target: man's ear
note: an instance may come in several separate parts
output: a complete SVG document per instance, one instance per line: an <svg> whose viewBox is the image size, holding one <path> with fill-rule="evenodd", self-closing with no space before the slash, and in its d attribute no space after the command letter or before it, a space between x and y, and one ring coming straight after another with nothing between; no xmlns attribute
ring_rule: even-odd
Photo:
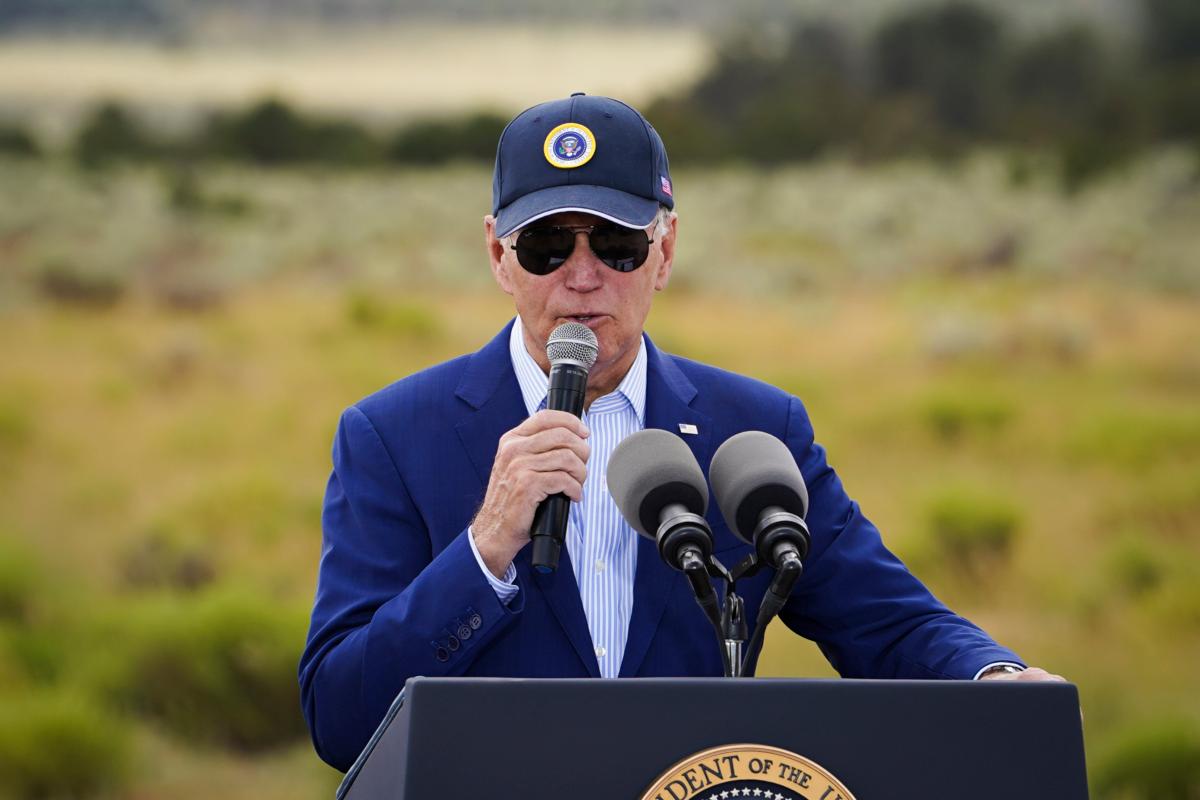
<svg viewBox="0 0 1200 800"><path fill-rule="evenodd" d="M509 295L513 293L511 280L507 270L509 264L503 259L505 247L503 242L495 236L495 218L489 214L484 217L486 247L488 252L490 267L494 278L502 290Z"/></svg>
<svg viewBox="0 0 1200 800"><path fill-rule="evenodd" d="M667 221L668 231L659 238L659 244L662 254L662 260L658 268L654 286L656 291L660 291L666 288L672 269L674 260L678 218L676 212L670 212Z"/></svg>

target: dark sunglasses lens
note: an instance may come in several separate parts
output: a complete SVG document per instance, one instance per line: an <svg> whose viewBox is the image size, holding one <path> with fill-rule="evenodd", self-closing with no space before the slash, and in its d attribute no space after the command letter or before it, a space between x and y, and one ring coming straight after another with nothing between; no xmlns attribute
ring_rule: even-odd
<svg viewBox="0 0 1200 800"><path fill-rule="evenodd" d="M620 272L630 272L642 266L648 257L650 240L645 231L641 229L634 229L612 224L595 227L590 236L590 246L598 258L609 267Z"/></svg>
<svg viewBox="0 0 1200 800"><path fill-rule="evenodd" d="M574 233L569 229L553 227L526 229L518 236L515 247L518 261L526 271L538 275L546 275L558 268L570 255L574 247Z"/></svg>

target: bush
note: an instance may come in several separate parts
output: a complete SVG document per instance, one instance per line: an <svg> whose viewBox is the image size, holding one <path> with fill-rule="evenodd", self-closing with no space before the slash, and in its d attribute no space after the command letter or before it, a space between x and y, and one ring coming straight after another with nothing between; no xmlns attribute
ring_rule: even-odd
<svg viewBox="0 0 1200 800"><path fill-rule="evenodd" d="M1140 471L1151 465L1178 460L1190 461L1200 454L1200 413L1194 410L1152 412L1131 409L1118 412L1106 412L1082 419L1068 437L1066 445L1070 456Z"/></svg>
<svg viewBox="0 0 1200 800"><path fill-rule="evenodd" d="M1099 797L1116 797L1143 800L1195 800L1200 797L1200 735L1195 724L1179 720L1159 720L1128 731L1113 744L1100 760L1094 774L1093 786Z"/></svg>
<svg viewBox="0 0 1200 800"><path fill-rule="evenodd" d="M457 161L476 161L487 163L494 161L498 139L507 122L506 117L490 113L478 113L454 118L420 120L409 125L396 134L388 150L389 157L396 162L420 165L431 165Z"/></svg>
<svg viewBox="0 0 1200 800"><path fill-rule="evenodd" d="M1157 588L1165 577L1168 565L1166 556L1143 535L1128 535L1115 542L1109 549L1105 558L1106 572L1115 588L1134 596L1142 595Z"/></svg>
<svg viewBox="0 0 1200 800"><path fill-rule="evenodd" d="M374 294L363 291L356 291L349 294L346 301L346 315L350 322L359 327L378 330L420 340L429 340L437 337L441 330L440 320L428 307L411 303L390 303Z"/></svg>
<svg viewBox="0 0 1200 800"><path fill-rule="evenodd" d="M990 562L1008 557L1020 525L1020 516L1017 510L1003 498L968 488L953 488L945 491L930 502L927 511L927 523L934 543L949 560L968 570L974 570Z"/></svg>
<svg viewBox="0 0 1200 800"><path fill-rule="evenodd" d="M922 406L922 415L928 427L942 440L953 441L971 432L990 433L1003 429L1010 421L1014 414L1013 406L1005 400L979 391L963 390L944 390L928 396Z"/></svg>
<svg viewBox="0 0 1200 800"><path fill-rule="evenodd" d="M79 268L71 264L55 261L44 265L38 276L38 286L42 293L52 300L66 304L94 308L107 308L116 304L121 298L126 288L121 279L114 275Z"/></svg>
<svg viewBox="0 0 1200 800"><path fill-rule="evenodd" d="M27 625L33 621L39 593L42 583L42 572L39 564L31 552L9 540L0 537L0 622L9 622L19 625Z"/></svg>
<svg viewBox="0 0 1200 800"><path fill-rule="evenodd" d="M349 164L365 163L379 158L379 147L367 129L347 120L326 120L309 117L279 98L270 97L259 101L243 111L232 116L214 118L192 148L203 154L221 155L266 165L309 163Z"/></svg>
<svg viewBox="0 0 1200 800"><path fill-rule="evenodd" d="M140 159L158 155L161 148L123 106L114 102L106 102L97 107L84 122L77 134L73 149L77 158L84 166L93 167L103 166L116 161Z"/></svg>
<svg viewBox="0 0 1200 800"><path fill-rule="evenodd" d="M112 627L108 653L101 655L93 681L122 707L162 723L165 727L190 740L252 752L289 743L304 737L295 672L304 638L305 616L253 595L225 590L197 596L150 598L129 608Z"/></svg>
<svg viewBox="0 0 1200 800"><path fill-rule="evenodd" d="M32 437L33 427L29 410L29 403L13 397L0 397L0 456L9 451L15 451L27 444Z"/></svg>
<svg viewBox="0 0 1200 800"><path fill-rule="evenodd" d="M211 584L216 576L216 569L209 549L194 541L182 541L165 528L153 529L145 538L126 551L121 561L122 577L127 585L137 588L196 590Z"/></svg>
<svg viewBox="0 0 1200 800"><path fill-rule="evenodd" d="M39 692L31 695L9 696L0 701L0 796L23 800L34 798L83 797L120 789L128 783L132 758L131 735L127 725L81 697L57 692Z"/></svg>
<svg viewBox="0 0 1200 800"><path fill-rule="evenodd" d="M10 124L0 124L0 155L4 155L23 158L35 157L41 155L41 150L35 138L25 128Z"/></svg>

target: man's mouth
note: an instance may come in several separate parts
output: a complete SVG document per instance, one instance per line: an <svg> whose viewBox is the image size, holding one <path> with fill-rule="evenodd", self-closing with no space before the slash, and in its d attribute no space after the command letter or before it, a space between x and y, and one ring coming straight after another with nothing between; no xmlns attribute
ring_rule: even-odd
<svg viewBox="0 0 1200 800"><path fill-rule="evenodd" d="M579 315L570 315L563 318L565 319L587 325L598 322L604 315L597 314L583 314Z"/></svg>

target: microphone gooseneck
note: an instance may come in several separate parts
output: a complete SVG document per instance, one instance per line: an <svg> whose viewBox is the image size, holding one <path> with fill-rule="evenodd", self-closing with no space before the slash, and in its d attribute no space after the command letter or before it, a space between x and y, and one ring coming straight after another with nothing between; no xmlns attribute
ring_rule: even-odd
<svg viewBox="0 0 1200 800"><path fill-rule="evenodd" d="M546 409L568 412L579 418L583 412L588 375L598 355L598 343L595 335L587 326L580 323L570 322L555 327L547 343L547 355L551 365ZM548 497L540 503L535 513L531 529L532 551L531 555L533 568L542 574L556 571L565 535L571 500L564 494L559 493Z"/></svg>
<svg viewBox="0 0 1200 800"><path fill-rule="evenodd" d="M708 488L703 472L689 448L678 436L660 429L645 429L629 436L620 443L611 455L606 471L609 491L623 517L639 534L655 542L661 557L669 565L685 574L700 606L719 638L723 638L720 605L709 574L709 567L713 546L713 534L704 516L708 502ZM722 651L726 674L730 674L731 666L726 653Z"/></svg>
<svg viewBox="0 0 1200 800"><path fill-rule="evenodd" d="M732 533L754 546L757 560L774 568L776 572L759 608L753 637L746 650L743 673L752 675L768 624L784 606L803 570L803 561L807 556L812 541L804 519L808 506L808 494L803 478L790 451L782 441L764 432L748 431L732 436L715 452L710 469L710 477L718 505Z"/></svg>

